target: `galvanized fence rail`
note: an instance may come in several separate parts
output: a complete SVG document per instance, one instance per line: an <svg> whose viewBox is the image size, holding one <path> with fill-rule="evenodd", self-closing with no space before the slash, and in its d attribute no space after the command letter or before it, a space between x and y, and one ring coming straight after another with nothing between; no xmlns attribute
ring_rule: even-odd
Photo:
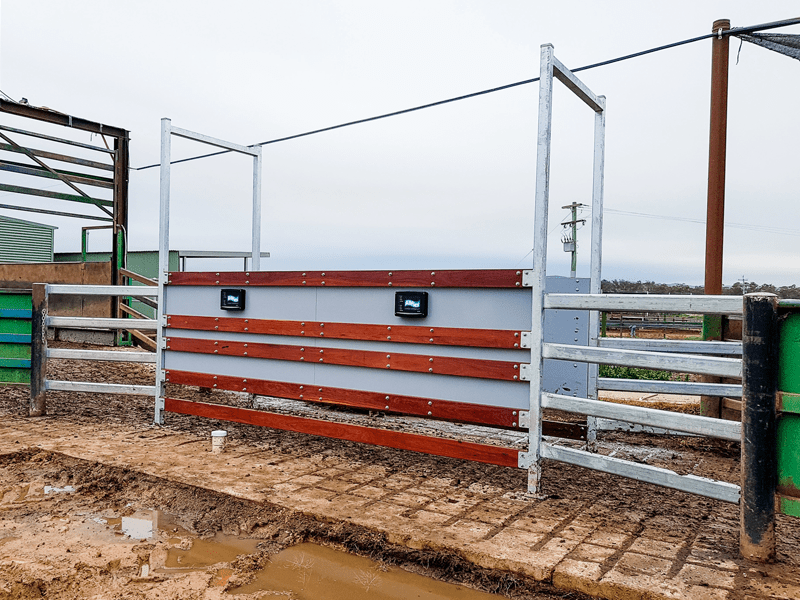
<svg viewBox="0 0 800 600"><path fill-rule="evenodd" d="M128 352L74 349L52 349L47 347L47 331L49 327L74 328L94 327L99 328L124 329L130 327L130 320L123 318L105 318L49 316L48 311L48 300L51 295L109 296L156 297L159 289L154 286L108 286L41 284L33 284L32 295L31 374L30 380L31 390L29 415L40 416L46 414L46 391L64 391L155 396L156 385L129 385L94 382L48 380L46 376L47 359L156 363L156 355L149 352ZM157 330L157 320L136 320L137 329Z"/></svg>

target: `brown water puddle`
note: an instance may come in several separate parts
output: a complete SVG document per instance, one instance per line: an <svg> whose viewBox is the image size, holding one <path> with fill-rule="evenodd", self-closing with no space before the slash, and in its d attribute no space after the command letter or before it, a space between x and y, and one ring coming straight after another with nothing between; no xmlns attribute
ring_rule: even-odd
<svg viewBox="0 0 800 600"><path fill-rule="evenodd" d="M244 539L219 533L209 539L193 539L189 549L183 549L176 547L169 548L164 566L165 570L195 570L202 569L215 564L234 561L238 555L248 555L256 552L260 540L250 539Z"/></svg>
<svg viewBox="0 0 800 600"><path fill-rule="evenodd" d="M246 585L230 590L230 594L251 594L257 592L290 592L293 599L308 600L405 599L434 600L487 600L496 596L457 585L441 582L394 567L385 567L373 561L329 548L306 543L285 550L274 556L268 566L259 573L253 581Z"/></svg>

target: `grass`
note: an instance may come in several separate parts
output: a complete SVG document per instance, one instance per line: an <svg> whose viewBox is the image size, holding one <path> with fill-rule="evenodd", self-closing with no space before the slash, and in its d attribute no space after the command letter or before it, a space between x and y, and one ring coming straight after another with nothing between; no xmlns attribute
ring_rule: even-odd
<svg viewBox="0 0 800 600"><path fill-rule="evenodd" d="M606 378L613 378L643 380L670 381L688 381L688 376L683 374L678 374L667 371L622 366L604 365L599 365L599 376Z"/></svg>

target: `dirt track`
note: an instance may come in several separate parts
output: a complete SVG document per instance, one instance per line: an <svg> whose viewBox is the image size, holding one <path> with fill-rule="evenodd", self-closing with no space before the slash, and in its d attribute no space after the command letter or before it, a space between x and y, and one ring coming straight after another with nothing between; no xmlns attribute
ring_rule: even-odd
<svg viewBox="0 0 800 600"><path fill-rule="evenodd" d="M52 597L57 598L98 597L220 597L222 590L253 575L271 553L302 540L336 544L391 564L399 563L439 578L514 597L557 598L566 594L503 568L478 567L460 553L436 545L414 550L371 528L308 511L298 512L267 502L255 502L144 474L132 459L129 468L106 466L46 452L26 451L0 459L0 489L5 494L0 509L0 572L7 583L0 587L0 598ZM538 510L540 505L523 499L526 474L522 471L271 430L168 414L165 435L147 427L152 421L152 401L143 397L101 396L78 393L50 393L48 415L40 426L64 437L72 428L81 432L80 446L102 445L118 427L140 427L143 445L173 432L206 440L210 429L225 427L241 460L230 468L242 469L243 479L255 468L245 458L263 451L287 463L304 457L343 465L352 464L375 475L360 485L388 491L396 480L443 482L439 503L455 498L490 499L462 513L475 522L498 522L488 511L489 501L504 503L511 516L485 531L490 535ZM548 506L564 506L564 530L575 517L592 518L594 529L634 536L641 535L679 549L669 577L684 569L699 547L714 556L731 582L738 567L738 543L735 534L738 511L734 506L560 464L547 463L544 482ZM133 543L97 547L84 541L78 552L63 539L82 539L80 533L91 516L110 510L116 517L144 508L168 511L201 537L220 532L264 540L257 552L230 565L235 575L219 586L216 574L224 565L211 570L142 580L141 567L164 549L157 544ZM687 473L734 482L738 481L738 445L695 438L620 434L603 434L600 451ZM51 361L49 378L150 384L153 367L133 364L104 365ZM779 532L779 564L770 567L769 577L792 581L800 564L796 549L800 540L800 524L781 518ZM31 423L27 416L27 388L9 389L0 392L0 423ZM629 570L621 549L597 560L601 573ZM74 486L77 492L47 496L37 491L45 486ZM447 435L481 438L480 430L452 428ZM247 403L247 398L214 393L213 401ZM36 539L46 550L12 540L22 534ZM378 425L386 416L360 415ZM333 411L327 418L353 418ZM97 432L97 443L86 432ZM191 389L188 396L203 395ZM417 428L415 419L405 425ZM404 513L414 518L414 508ZM181 453L170 458L179 462Z"/></svg>

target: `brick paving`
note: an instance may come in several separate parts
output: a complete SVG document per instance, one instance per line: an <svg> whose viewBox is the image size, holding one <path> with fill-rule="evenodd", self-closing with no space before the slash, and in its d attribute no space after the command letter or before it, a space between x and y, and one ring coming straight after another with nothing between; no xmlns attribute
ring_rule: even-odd
<svg viewBox="0 0 800 600"><path fill-rule="evenodd" d="M260 502L267 501L325 519L344 520L383 532L390 542L416 548L456 550L480 566L518 572L562 588L610 599L766 599L795 600L800 598L800 573L784 564L756 565L737 558L738 507L725 505L698 528L675 528L670 536L669 517L631 508L621 514L600 495L593 501L558 498L526 499L520 490L509 490L475 481L455 486L452 477L391 472L385 467L331 453L305 456L250 446L232 439L224 455L211 455L209 439L153 427L64 423L49 419L25 419L0 422L0 452L7 453L33 446L108 465L129 467L148 474Z"/></svg>

